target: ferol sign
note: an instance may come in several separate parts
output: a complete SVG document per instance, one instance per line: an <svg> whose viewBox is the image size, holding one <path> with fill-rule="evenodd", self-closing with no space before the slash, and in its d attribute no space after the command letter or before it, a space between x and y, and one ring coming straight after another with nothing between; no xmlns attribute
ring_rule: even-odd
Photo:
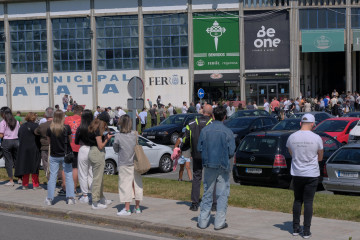
<svg viewBox="0 0 360 240"><path fill-rule="evenodd" d="M239 20L237 16L223 14L221 15L215 13L212 15L194 15L193 25L194 43L194 70L210 70L233 69L239 69Z"/></svg>

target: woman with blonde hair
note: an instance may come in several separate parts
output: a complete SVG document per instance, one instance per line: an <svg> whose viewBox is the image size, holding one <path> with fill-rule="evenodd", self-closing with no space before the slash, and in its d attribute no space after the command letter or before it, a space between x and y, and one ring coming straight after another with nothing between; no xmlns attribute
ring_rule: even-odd
<svg viewBox="0 0 360 240"><path fill-rule="evenodd" d="M112 201L106 199L103 193L103 178L105 163L105 147L107 143L113 135L108 134L104 137L104 133L108 125L103 121L98 119L94 119L88 128L88 137L90 148L89 154L88 158L93 171L92 192L92 209L96 210L99 209L105 209Z"/></svg>
<svg viewBox="0 0 360 240"><path fill-rule="evenodd" d="M15 176L20 177L22 176L22 189L25 190L29 189L29 179L30 173L32 176L32 182L34 190L40 188L39 183L39 169L41 156L40 155L40 138L34 134L35 129L39 126L36 122L36 113L30 112L26 115L25 120L26 122L21 125L18 134L19 142L19 146L15 170Z"/></svg>
<svg viewBox="0 0 360 240"><path fill-rule="evenodd" d="M132 121L130 117L126 114L121 117L119 121L120 129L120 133L115 134L115 138L113 146L114 151L118 153L119 179L119 192L120 202L124 202L126 207L116 214L122 216L127 216L131 215L130 204L135 197L135 205L134 212L138 214L141 213L140 202L143 198L143 191L141 175L134 170L134 160L135 150L134 150L137 140L137 134L135 131L131 131L132 127Z"/></svg>
<svg viewBox="0 0 360 240"><path fill-rule="evenodd" d="M62 164L65 175L66 189L74 189L74 185L72 173L72 163L65 163L64 160L65 154L71 151L70 143L72 139L72 132L70 126L63 123L65 118L62 110L55 111L53 120L50 125L47 131L47 137L50 144L50 178L48 182L48 192L47 197L45 200L45 205L52 205L52 201L53 201L57 177L60 164ZM74 191L66 191L67 205L75 204L75 196Z"/></svg>

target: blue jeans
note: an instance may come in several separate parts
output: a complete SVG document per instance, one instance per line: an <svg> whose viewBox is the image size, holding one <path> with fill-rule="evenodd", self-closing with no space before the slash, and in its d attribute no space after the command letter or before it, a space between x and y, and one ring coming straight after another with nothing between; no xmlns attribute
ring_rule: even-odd
<svg viewBox="0 0 360 240"><path fill-rule="evenodd" d="M68 103L63 103L65 111L66 109L67 111Z"/></svg>
<svg viewBox="0 0 360 240"><path fill-rule="evenodd" d="M216 183L217 212L215 216L215 222L214 224L215 228L221 228L225 224L228 201L228 197L230 192L230 172L222 169L208 168L204 168L204 193L200 207L200 214L198 218L198 224L200 228L206 228L209 223L212 204L213 198L213 192Z"/></svg>
<svg viewBox="0 0 360 240"><path fill-rule="evenodd" d="M48 194L47 198L53 200L54 198L54 194L56 185L56 181L60 164L62 164L65 175L66 185L66 197L68 198L72 197L73 198L75 197L74 190L74 185L72 171L72 164L68 164L64 162L64 157L51 157L50 155L50 180L49 178L47 189L48 187Z"/></svg>

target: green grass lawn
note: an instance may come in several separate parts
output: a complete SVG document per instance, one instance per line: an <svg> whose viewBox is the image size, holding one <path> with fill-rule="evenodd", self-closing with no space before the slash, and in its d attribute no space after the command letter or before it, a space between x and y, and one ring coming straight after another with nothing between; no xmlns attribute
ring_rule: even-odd
<svg viewBox="0 0 360 240"><path fill-rule="evenodd" d="M293 193L291 190L252 186L231 185L229 204L230 206L279 212L288 213L292 213ZM333 219L346 220L360 222L360 205L358 196L349 196L322 194L318 193L315 197L314 206L314 216ZM154 178L143 178L144 195L150 197L161 198L185 201L190 201L191 186L191 182L179 182L175 180L170 180ZM114 193L118 193L118 176L112 176L104 175L104 191ZM7 177L5 169L0 169L0 179L5 180ZM43 171L40 171L40 183L46 183L46 179Z"/></svg>

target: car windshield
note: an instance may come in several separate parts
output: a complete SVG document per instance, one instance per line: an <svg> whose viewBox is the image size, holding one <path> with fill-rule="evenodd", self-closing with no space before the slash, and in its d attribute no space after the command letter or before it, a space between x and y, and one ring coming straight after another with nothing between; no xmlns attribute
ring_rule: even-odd
<svg viewBox="0 0 360 240"><path fill-rule="evenodd" d="M358 148L343 148L338 151L329 159L328 163L335 164L345 164L360 165L360 149Z"/></svg>
<svg viewBox="0 0 360 240"><path fill-rule="evenodd" d="M344 115L344 117L360 117L360 112L355 112L357 113L349 113Z"/></svg>
<svg viewBox="0 0 360 240"><path fill-rule="evenodd" d="M173 115L171 116L170 116L160 123L160 125L173 124L179 124L177 125L183 124L185 119L186 119L186 115Z"/></svg>
<svg viewBox="0 0 360 240"><path fill-rule="evenodd" d="M325 132L340 132L344 131L345 128L349 122L350 121L340 120L326 120L316 127L317 132L318 131Z"/></svg>
<svg viewBox="0 0 360 240"><path fill-rule="evenodd" d="M306 113L297 113L292 115L291 114L290 118L300 118Z"/></svg>
<svg viewBox="0 0 360 240"><path fill-rule="evenodd" d="M253 119L243 118L234 118L236 119L231 119L225 123L225 127L226 126L229 128L248 128L249 126L253 121Z"/></svg>
<svg viewBox="0 0 360 240"><path fill-rule="evenodd" d="M238 118L239 117L254 116L259 116L259 112L257 111L251 111L241 110L236 112L232 115L231 115L230 119Z"/></svg>
<svg viewBox="0 0 360 240"><path fill-rule="evenodd" d="M300 129L300 120L296 119L292 120L285 120L280 122L273 127L272 130L296 130Z"/></svg>
<svg viewBox="0 0 360 240"><path fill-rule="evenodd" d="M269 137L261 135L257 136L247 136L241 143L239 147L239 151L243 152L254 153L262 153L264 154L275 153L277 149L279 139L275 137Z"/></svg>

